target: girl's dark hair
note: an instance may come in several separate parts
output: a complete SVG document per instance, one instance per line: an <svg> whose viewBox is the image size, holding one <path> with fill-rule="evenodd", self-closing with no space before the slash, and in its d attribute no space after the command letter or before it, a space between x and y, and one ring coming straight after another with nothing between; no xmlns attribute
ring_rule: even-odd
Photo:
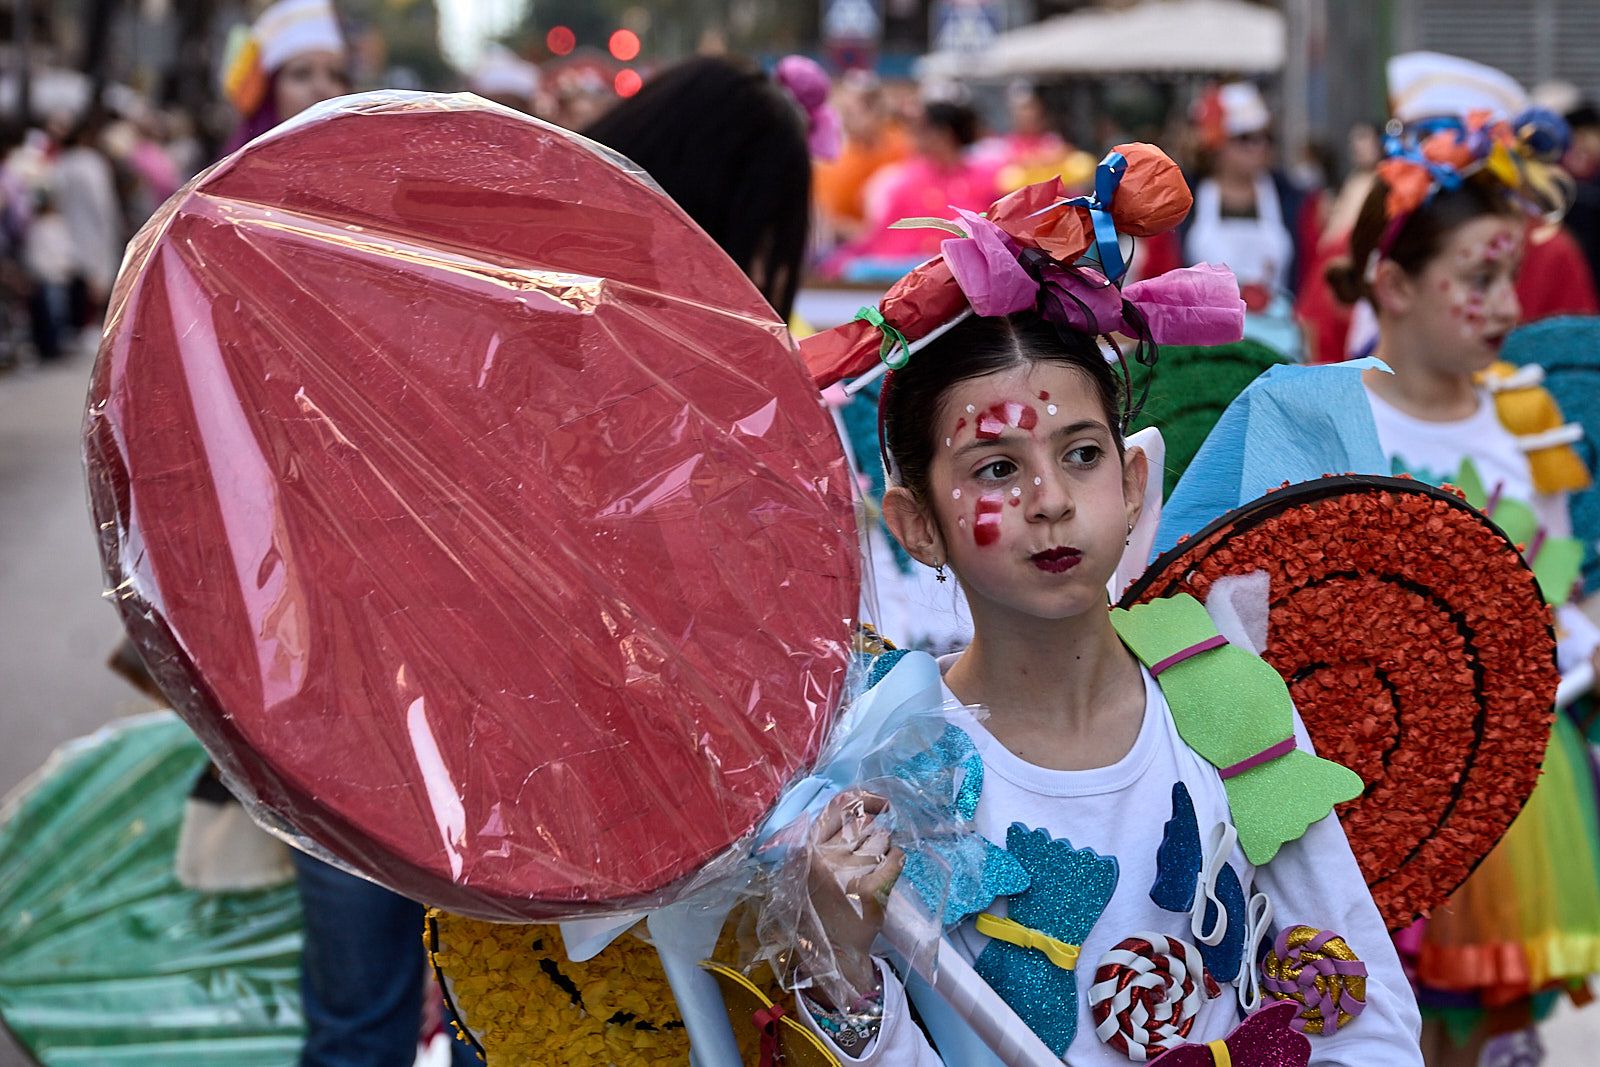
<svg viewBox="0 0 1600 1067"><path fill-rule="evenodd" d="M971 108L952 102L934 102L925 106L924 120L929 126L946 130L962 148L970 146L978 139L979 121L976 112Z"/></svg>
<svg viewBox="0 0 1600 1067"><path fill-rule="evenodd" d="M968 316L911 357L908 365L887 375L880 398L880 427L886 463L892 479L926 502L931 462L936 449L935 430L946 393L956 384L996 372L1048 362L1070 367L1084 373L1099 400L1120 452L1124 401L1122 388L1092 335L1058 327L1032 310L1001 317Z"/></svg>
<svg viewBox="0 0 1600 1067"><path fill-rule="evenodd" d="M1439 189L1404 221L1384 255L1415 276L1438 254L1453 230L1480 217L1516 214L1513 208L1490 183L1470 179L1453 189ZM1389 186L1380 178L1375 180L1362 206L1352 231L1350 259L1332 262L1325 271L1325 278L1336 296L1347 305L1372 296L1366 268L1383 239L1390 222L1386 207Z"/></svg>
<svg viewBox="0 0 1600 1067"><path fill-rule="evenodd" d="M811 170L804 117L793 98L755 66L721 57L699 57L673 66L649 80L636 95L623 101L582 132L640 165L756 284L773 308L786 321L792 309L807 247Z"/></svg>

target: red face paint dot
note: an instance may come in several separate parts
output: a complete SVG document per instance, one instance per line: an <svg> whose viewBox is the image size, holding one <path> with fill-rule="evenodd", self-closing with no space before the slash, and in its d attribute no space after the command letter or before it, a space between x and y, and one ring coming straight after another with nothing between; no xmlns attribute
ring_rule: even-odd
<svg viewBox="0 0 1600 1067"><path fill-rule="evenodd" d="M984 494L977 503L976 514L974 519L973 534L975 544L981 547L986 547L994 544L1000 539L1002 502L998 494Z"/></svg>
<svg viewBox="0 0 1600 1067"><path fill-rule="evenodd" d="M1048 391L1042 391L1038 394L1038 398L1042 401L1047 401L1050 399L1050 395Z"/></svg>
<svg viewBox="0 0 1600 1067"><path fill-rule="evenodd" d="M981 440L993 440L999 437L1007 426L1001 414L992 409L978 416L976 427L976 437Z"/></svg>

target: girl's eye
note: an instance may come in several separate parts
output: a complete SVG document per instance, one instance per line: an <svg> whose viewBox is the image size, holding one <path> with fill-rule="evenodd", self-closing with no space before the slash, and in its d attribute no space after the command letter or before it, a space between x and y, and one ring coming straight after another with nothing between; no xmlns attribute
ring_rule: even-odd
<svg viewBox="0 0 1600 1067"><path fill-rule="evenodd" d="M1097 445L1089 444L1075 447L1067 452L1066 457L1068 461L1076 465L1085 467L1092 466L1099 460L1103 453L1103 449Z"/></svg>
<svg viewBox="0 0 1600 1067"><path fill-rule="evenodd" d="M975 472L975 476L981 481L1004 481L1016 472L1016 466L1012 461L1004 459L996 459L982 466Z"/></svg>

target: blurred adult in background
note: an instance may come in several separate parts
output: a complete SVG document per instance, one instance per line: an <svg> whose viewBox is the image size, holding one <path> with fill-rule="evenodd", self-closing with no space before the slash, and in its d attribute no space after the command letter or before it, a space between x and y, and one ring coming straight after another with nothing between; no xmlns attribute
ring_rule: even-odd
<svg viewBox="0 0 1600 1067"><path fill-rule="evenodd" d="M1361 208L1376 177L1376 167L1382 156L1383 133L1377 125L1362 122L1351 126L1348 136L1349 169L1335 196L1322 213L1320 231L1308 257L1307 267L1296 304L1296 313L1304 326L1307 357L1309 362L1338 362L1345 358L1345 340L1350 320L1350 308L1338 299L1324 278L1326 267L1347 255L1352 233Z"/></svg>
<svg viewBox="0 0 1600 1067"><path fill-rule="evenodd" d="M1571 143L1562 164L1576 182L1574 202L1564 221L1584 255L1592 276L1600 279L1600 109L1575 86L1568 83L1553 83L1535 89L1534 98L1537 103L1564 116L1571 129Z"/></svg>
<svg viewBox="0 0 1600 1067"><path fill-rule="evenodd" d="M264 10L247 32L231 39L223 87L242 118L224 150L229 153L316 103L350 92L349 54L330 0L281 0Z"/></svg>
<svg viewBox="0 0 1600 1067"><path fill-rule="evenodd" d="M103 314L129 233L117 192L113 167L99 143L108 116L96 106L74 123L64 139L53 169L54 200L72 237L79 273L74 286L82 296L73 311L73 319L81 324Z"/></svg>
<svg viewBox="0 0 1600 1067"><path fill-rule="evenodd" d="M1181 232L1184 262L1226 264L1238 278L1243 296L1251 312L1264 312L1276 297L1296 290L1299 278L1299 225L1304 198L1300 191L1272 167L1271 114L1254 83L1237 82L1223 85L1196 109L1209 164L1194 191L1195 202Z"/></svg>
<svg viewBox="0 0 1600 1067"><path fill-rule="evenodd" d="M856 236L865 224L866 211L864 194L868 182L882 169L909 156L912 147L905 130L889 112L880 83L868 73L853 70L843 77L833 96L844 129L844 142L837 160L817 162L814 171L815 199L823 222L829 229L830 243Z"/></svg>
<svg viewBox="0 0 1600 1067"><path fill-rule="evenodd" d="M880 170L864 190L866 221L862 236L840 251L847 257L871 257L882 260L913 260L936 254L947 233L936 229L891 229L895 221L915 217L949 218L952 206L981 213L1000 195L993 169L976 164L966 154L979 135L978 115L965 104L938 100L927 104L911 130L915 153L909 158Z"/></svg>
<svg viewBox="0 0 1600 1067"><path fill-rule="evenodd" d="M1097 159L1085 152L1076 149L1060 135L1056 119L1043 98L1032 85L1020 82L1009 87L1007 98L1010 127L1007 132L982 138L969 153L977 166L992 169L996 185L1001 195L1059 176L1067 191L1074 194L1089 191Z"/></svg>
<svg viewBox="0 0 1600 1067"><path fill-rule="evenodd" d="M819 110L826 102L807 108L790 90L749 62L729 57L705 56L684 61L650 78L635 96L623 100L582 133L639 164L748 275L782 319L789 319L802 274L809 227L811 164L807 132L828 121ZM826 78L817 68L808 83L824 94Z"/></svg>
<svg viewBox="0 0 1600 1067"><path fill-rule="evenodd" d="M530 115L537 114L535 102L540 92L540 77L538 68L520 57L502 45L496 44L487 48L469 78L469 87L473 93Z"/></svg>

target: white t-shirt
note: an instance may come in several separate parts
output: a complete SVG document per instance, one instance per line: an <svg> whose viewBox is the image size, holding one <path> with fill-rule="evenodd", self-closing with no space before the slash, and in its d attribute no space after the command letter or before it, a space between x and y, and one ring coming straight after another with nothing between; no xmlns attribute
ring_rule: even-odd
<svg viewBox="0 0 1600 1067"><path fill-rule="evenodd" d="M1143 723L1130 752L1111 766L1064 772L1034 766L1012 753L970 716L954 715L951 720L968 733L984 763L984 779L973 827L986 839L1003 846L1010 826L1017 822L1117 860L1119 877L1110 901L1084 941L1078 966L1078 1025L1063 1061L1072 1067L1115 1067L1132 1061L1097 1038L1087 993L1102 955L1123 940L1148 930L1195 943L1189 914L1162 910L1150 898L1165 823L1172 815L1173 783L1183 782L1193 800L1203 845L1216 822L1229 819L1226 792L1217 772L1182 741L1161 690L1145 672L1146 702ZM1302 924L1339 933L1366 964L1369 973L1366 1011L1338 1033L1313 1039L1315 1065L1420 1065L1418 1010L1381 917L1371 899L1337 818L1332 815L1313 825L1300 840L1285 845L1270 864L1256 871L1236 847L1230 861L1249 892L1264 891L1275 905L1275 929ZM878 1037L859 1059L836 1051L842 1062L928 1067L943 1063L910 1016L905 988L886 967L884 1016ZM1234 986L1223 986L1222 995L1203 1004L1188 1042L1201 1043L1227 1036L1241 1018ZM968 921L951 933L950 940L968 960L974 960L989 941ZM1310 742L1297 718L1298 745L1309 750ZM1003 899L989 910L1004 915ZM804 1006L800 1014L816 1029ZM964 1058L960 1067L979 1067Z"/></svg>

